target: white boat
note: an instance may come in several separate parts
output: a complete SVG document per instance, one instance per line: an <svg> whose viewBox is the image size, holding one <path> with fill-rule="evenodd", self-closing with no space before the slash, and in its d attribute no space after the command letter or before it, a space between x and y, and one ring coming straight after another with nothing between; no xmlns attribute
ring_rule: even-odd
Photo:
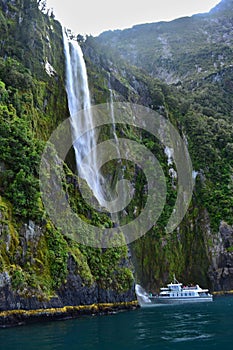
<svg viewBox="0 0 233 350"><path fill-rule="evenodd" d="M199 302L209 302L213 301L213 295L209 293L209 289L202 289L198 284L194 286L185 286L177 281L174 276L174 281L168 284L167 283L167 287L160 288L160 292L157 296L150 293L145 292L145 290L140 286L136 284L136 293L138 301L141 307L154 306L161 304L175 304Z"/></svg>

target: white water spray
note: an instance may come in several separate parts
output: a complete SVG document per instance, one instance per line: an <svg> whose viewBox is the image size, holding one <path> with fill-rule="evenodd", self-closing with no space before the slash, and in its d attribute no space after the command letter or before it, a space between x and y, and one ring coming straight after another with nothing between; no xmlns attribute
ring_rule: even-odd
<svg viewBox="0 0 233 350"><path fill-rule="evenodd" d="M135 287L135 291L138 301L141 306L145 304L151 303L151 299L150 301L148 293L144 290L144 288L138 284L136 284Z"/></svg>

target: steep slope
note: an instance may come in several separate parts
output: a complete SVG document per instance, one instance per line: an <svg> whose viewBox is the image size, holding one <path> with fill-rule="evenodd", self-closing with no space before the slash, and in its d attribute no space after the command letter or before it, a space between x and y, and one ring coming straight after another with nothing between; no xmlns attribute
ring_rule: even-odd
<svg viewBox="0 0 233 350"><path fill-rule="evenodd" d="M135 244L134 250L139 280L149 287L156 288L160 279L166 280L168 276L175 272L188 282L196 279L216 289L232 289L233 283L231 265L231 241L225 237L231 235L233 196L232 169L232 115L233 111L232 86L232 56L233 40L232 25L233 11L233 0L224 0L209 13L175 20L176 21L141 25L122 31L105 32L95 39L96 44L105 56L121 70L122 65L127 67L127 72L133 71L132 64L140 70L140 75L152 82L163 81L169 83L169 87L148 91L148 83L146 90L140 90L146 104L149 100L146 96L158 101L166 110L170 119L186 137L194 169L197 175L193 199L185 219L171 237L166 237L162 229L157 228ZM131 78L129 83L135 81ZM162 99L158 92L162 93Z"/></svg>
<svg viewBox="0 0 233 350"><path fill-rule="evenodd" d="M200 79L211 73L216 72L220 68L228 67L231 63L233 41L232 37L232 0L227 0L222 2L208 14L197 15L182 18L169 22L163 22L133 26L131 29L105 32L97 38L98 43L102 46L109 55L121 57L128 62L143 69L150 75L170 83L196 78Z"/></svg>

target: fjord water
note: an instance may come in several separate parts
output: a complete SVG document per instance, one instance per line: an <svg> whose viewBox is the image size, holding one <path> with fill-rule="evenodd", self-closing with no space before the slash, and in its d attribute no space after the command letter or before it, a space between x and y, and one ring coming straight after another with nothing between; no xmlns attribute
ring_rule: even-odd
<svg viewBox="0 0 233 350"><path fill-rule="evenodd" d="M200 303L185 305L161 306L127 312L118 313L113 315L103 316L82 317L78 319L30 325L0 330L0 348L6 350L18 349L33 350L63 350L67 349L72 350L141 350L145 349L150 350L154 349L165 350L199 349L200 350L226 349L232 349L233 337L233 297L220 297L215 299L213 303Z"/></svg>

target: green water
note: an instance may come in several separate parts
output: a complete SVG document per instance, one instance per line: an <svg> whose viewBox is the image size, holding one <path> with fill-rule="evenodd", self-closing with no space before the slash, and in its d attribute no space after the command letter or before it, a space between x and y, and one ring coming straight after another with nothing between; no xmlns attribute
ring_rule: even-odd
<svg viewBox="0 0 233 350"><path fill-rule="evenodd" d="M109 316L102 316L84 317L79 319L24 326L13 328L0 330L0 349L5 350L15 349L16 350L31 350L38 349L45 350L62 349L72 350L76 349L85 350L93 349L98 350L138 350L144 349L151 350L157 349L161 350L166 349L173 350L192 349L233 349L233 297L216 298L213 303L205 303L174 306L160 306L150 309L140 309L133 311L120 313Z"/></svg>

